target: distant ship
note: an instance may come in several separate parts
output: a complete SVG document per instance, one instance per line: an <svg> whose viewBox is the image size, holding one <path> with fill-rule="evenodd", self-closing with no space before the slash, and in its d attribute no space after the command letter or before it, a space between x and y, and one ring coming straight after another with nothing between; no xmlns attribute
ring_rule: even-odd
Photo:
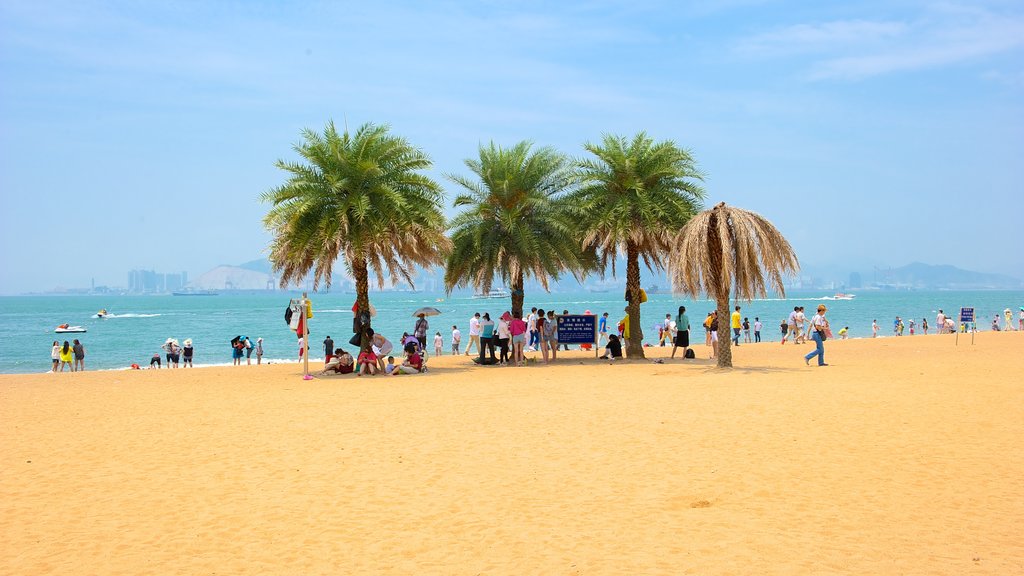
<svg viewBox="0 0 1024 576"><path fill-rule="evenodd" d="M510 293L502 288L492 288L489 292L485 293L480 292L473 295L473 298L478 299L487 299L510 298Z"/></svg>
<svg viewBox="0 0 1024 576"><path fill-rule="evenodd" d="M604 288L588 288L588 291L592 293L608 293L610 289Z"/></svg>
<svg viewBox="0 0 1024 576"><path fill-rule="evenodd" d="M219 294L216 290L206 289L183 289L185 290L171 292L173 296L215 296Z"/></svg>

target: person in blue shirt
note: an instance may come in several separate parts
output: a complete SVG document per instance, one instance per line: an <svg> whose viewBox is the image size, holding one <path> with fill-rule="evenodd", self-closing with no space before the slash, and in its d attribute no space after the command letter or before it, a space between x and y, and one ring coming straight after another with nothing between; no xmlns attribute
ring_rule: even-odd
<svg viewBox="0 0 1024 576"><path fill-rule="evenodd" d="M602 340L608 340L608 330L607 326L608 318L608 313L606 312L599 318L598 327L599 336L598 339L598 346L600 348Z"/></svg>

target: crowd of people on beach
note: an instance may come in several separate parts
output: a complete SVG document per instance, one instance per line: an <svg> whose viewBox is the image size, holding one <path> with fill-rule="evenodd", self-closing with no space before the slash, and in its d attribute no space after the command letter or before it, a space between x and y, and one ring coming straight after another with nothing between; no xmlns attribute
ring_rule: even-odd
<svg viewBox="0 0 1024 576"><path fill-rule="evenodd" d="M479 365L522 366L535 360L546 364L556 362L559 349L569 351L569 345L558 341L558 317L570 314L566 309L560 314L533 307L525 318L506 310L495 321L488 312L476 312L468 321L468 343L463 347L463 335L457 324L450 327L450 351L452 355L474 355L473 361ZM349 342L357 348L356 357L337 346L329 335L323 340L324 366L320 373L375 375L417 374L427 371L429 322L424 314L419 314L411 331L403 333L398 343L402 361L396 364L394 344L382 334L370 332L371 344L368 351L358 351L358 336ZM823 305L819 305L814 316L808 320L804 307L797 305L779 324L781 345L815 343L815 349L804 358L808 362L817 356L819 365L825 365L823 342L834 337ZM690 342L691 324L684 305L675 314L668 313L655 327L657 346L672 346L670 361L681 350L681 359L696 357ZM623 341L629 338L629 312L613 326L606 311L596 319L597 335L595 344L578 344L581 350L604 349L599 358L614 361L623 357ZM892 328L894 336L928 334L933 328L936 334L977 331L977 323L957 323L940 308L933 324L923 317L920 322L896 316ZM192 367L195 350L192 339L185 339L181 346L176 338L168 338L150 359L149 368L160 369L166 361L166 368ZM52 341L52 372L85 371L85 346L77 338L71 342ZM764 323L755 315L752 323L738 304L728 319L732 346L762 342ZM232 365L252 365L252 356L260 366L264 353L262 336L254 340L239 334L230 340ZM701 324L710 359L716 359L720 324L717 309L707 313ZM1009 308L991 320L992 331L1024 330L1024 306L1016 317ZM442 356L446 347L441 331L435 331L431 342L434 356ZM299 336L299 360L309 349L309 345ZM876 318L871 325L871 338L879 337L880 326ZM838 339L848 339L849 325L837 330ZM527 357L527 353L538 353L541 358ZM139 369L140 365L133 363L130 368Z"/></svg>

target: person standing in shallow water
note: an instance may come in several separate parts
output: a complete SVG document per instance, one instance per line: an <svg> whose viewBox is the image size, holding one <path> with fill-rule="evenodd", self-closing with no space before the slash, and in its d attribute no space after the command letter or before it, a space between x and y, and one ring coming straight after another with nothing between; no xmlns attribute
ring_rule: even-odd
<svg viewBox="0 0 1024 576"><path fill-rule="evenodd" d="M817 356L818 366L828 366L824 361L824 347L823 343L829 327L828 322L825 317L827 309L824 305L818 305L817 312L812 318L811 322L812 332L811 337L815 344L816 348L805 356L805 362L808 366L811 359Z"/></svg>

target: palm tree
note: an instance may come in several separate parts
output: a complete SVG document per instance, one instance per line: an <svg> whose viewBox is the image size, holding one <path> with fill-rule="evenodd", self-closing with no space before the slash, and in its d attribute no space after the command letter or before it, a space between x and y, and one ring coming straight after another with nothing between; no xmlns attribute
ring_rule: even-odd
<svg viewBox="0 0 1024 576"><path fill-rule="evenodd" d="M783 275L796 273L799 269L798 260L790 244L768 220L754 212L726 206L724 202L695 216L673 239L673 250L669 262L669 272L674 291L688 294L695 297L703 293L716 300L719 320L718 367L732 367L729 321L730 291L734 285L737 299L749 300L766 296L769 286L784 297Z"/></svg>
<svg viewBox="0 0 1024 576"><path fill-rule="evenodd" d="M373 269L379 287L383 287L386 275L393 284L401 279L412 285L413 265L429 266L442 263L451 243L444 234L445 219L441 210L442 194L440 185L420 172L432 166L429 157L402 138L390 135L386 125L363 124L353 135L337 132L333 122L329 122L322 135L308 128L302 132L303 141L293 147L304 162L277 161L276 166L289 174L285 183L263 194L261 200L273 204L264 219L264 224L274 235L270 250L270 260L283 288L313 272L313 290L321 283L331 287L334 263L341 256L346 269L355 279L358 313L369 312L368 271ZM369 349L368 322L361 331L361 349Z"/></svg>
<svg viewBox="0 0 1024 576"><path fill-rule="evenodd" d="M602 271L611 262L613 276L615 272L615 258L622 251L626 257L626 296L629 319L628 358L644 358L642 343L643 335L640 318L640 258L650 270L661 269L670 236L677 231L700 209L704 191L697 181L702 180L702 175L690 153L670 141L655 142L641 131L630 142L621 136L605 135L600 144L587 143L584 148L596 158L582 160L577 163L582 186L566 198L583 232L583 248L596 250Z"/></svg>
<svg viewBox="0 0 1024 576"><path fill-rule="evenodd" d="M495 275L511 288L511 305L513 313L523 314L524 280L531 275L547 290L549 281L568 271L580 277L587 265L559 197L571 184L572 168L568 160L551 148L544 147L531 152L532 143L523 141L508 149L496 145L480 146L478 159L466 159L465 164L475 176L445 175L467 192L455 197L454 206L466 208L451 221L453 250L448 258L445 276L446 289L450 292L454 287L470 285L483 292L489 291Z"/></svg>

